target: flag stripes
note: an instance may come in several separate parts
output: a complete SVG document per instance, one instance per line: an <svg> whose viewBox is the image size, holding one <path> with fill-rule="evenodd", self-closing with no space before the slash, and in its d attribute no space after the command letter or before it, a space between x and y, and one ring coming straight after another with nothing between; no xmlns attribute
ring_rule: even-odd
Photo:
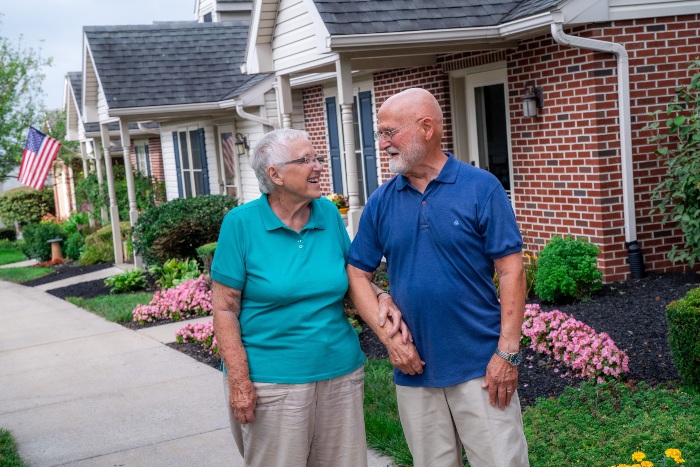
<svg viewBox="0 0 700 467"><path fill-rule="evenodd" d="M50 137L30 126L26 144L22 156L18 179L23 184L39 190L43 188L51 165L60 150L61 144L58 140Z"/></svg>

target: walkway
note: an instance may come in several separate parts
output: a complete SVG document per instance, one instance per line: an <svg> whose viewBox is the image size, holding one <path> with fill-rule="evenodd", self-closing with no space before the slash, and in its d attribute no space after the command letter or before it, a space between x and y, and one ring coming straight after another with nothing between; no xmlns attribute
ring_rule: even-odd
<svg viewBox="0 0 700 467"><path fill-rule="evenodd" d="M18 443L21 457L34 467L66 465L77 466L242 466L243 462L235 447L229 430L221 372L163 344L173 340L175 331L183 324L161 326L134 331L101 318L40 290L0 281L0 428L10 429ZM369 467L386 467L391 465L391 460L369 451Z"/></svg>

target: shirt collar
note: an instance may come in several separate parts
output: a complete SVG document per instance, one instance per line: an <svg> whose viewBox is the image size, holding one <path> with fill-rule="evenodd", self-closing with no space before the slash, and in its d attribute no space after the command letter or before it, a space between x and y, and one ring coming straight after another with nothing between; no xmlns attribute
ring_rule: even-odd
<svg viewBox="0 0 700 467"><path fill-rule="evenodd" d="M437 177L430 182L454 184L456 182L458 171L459 173L459 161L454 157L452 153L446 152L447 160ZM397 177L396 190L401 190L410 185L410 184L407 178L400 174Z"/></svg>
<svg viewBox="0 0 700 467"><path fill-rule="evenodd" d="M263 224L266 230L270 231L278 229L288 229L288 227L279 219L270 206L267 194L263 194L260 199L260 211ZM325 229L326 225L326 219L322 214L320 204L318 199L313 199L311 202L311 209L309 221L305 225L302 230L319 229Z"/></svg>

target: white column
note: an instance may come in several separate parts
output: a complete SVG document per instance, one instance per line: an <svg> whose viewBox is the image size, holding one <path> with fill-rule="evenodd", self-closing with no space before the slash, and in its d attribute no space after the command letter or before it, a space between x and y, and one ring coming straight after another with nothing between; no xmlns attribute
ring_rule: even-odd
<svg viewBox="0 0 700 467"><path fill-rule="evenodd" d="M128 127L128 122L120 119L120 126L121 142L123 150L123 154L129 206L129 212L130 224L133 229L138 219L138 210L136 201L134 177L130 154L130 137ZM134 254L134 265L139 268L142 264L142 259Z"/></svg>
<svg viewBox="0 0 700 467"><path fill-rule="evenodd" d="M102 152L99 144L97 144L93 139L93 149L95 157L95 169L98 180L98 192L102 198L104 191L104 178L102 160ZM108 222L108 208L102 205L100 215L100 222L104 227Z"/></svg>
<svg viewBox="0 0 700 467"><path fill-rule="evenodd" d="M282 75L277 77L277 85L276 89L278 105L281 120L280 124L282 128L292 128L292 120L291 116L293 111L293 103L289 75Z"/></svg>
<svg viewBox="0 0 700 467"><path fill-rule="evenodd" d="M350 207L348 213L348 232L352 239L357 232L361 211L359 204L359 190L356 159L352 110L353 99L351 67L349 58L340 55L336 63L336 71L338 83L338 99L341 111L341 119L343 130L341 137L343 141L341 145L343 147L342 156L346 173L345 177Z"/></svg>
<svg viewBox="0 0 700 467"><path fill-rule="evenodd" d="M106 174L110 204L109 211L112 230L115 264L119 264L123 263L123 259L118 207L112 167L112 163L109 146L110 142L108 124L100 124L102 143L104 154Z"/></svg>

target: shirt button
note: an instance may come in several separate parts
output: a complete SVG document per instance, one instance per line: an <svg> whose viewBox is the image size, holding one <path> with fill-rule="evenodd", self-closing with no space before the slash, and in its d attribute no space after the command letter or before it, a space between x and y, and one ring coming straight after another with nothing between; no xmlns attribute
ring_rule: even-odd
<svg viewBox="0 0 700 467"><path fill-rule="evenodd" d="M422 201L422 205L426 205L426 201Z"/></svg>
<svg viewBox="0 0 700 467"><path fill-rule="evenodd" d="M299 247L301 249L303 249L303 245L300 244Z"/></svg>

